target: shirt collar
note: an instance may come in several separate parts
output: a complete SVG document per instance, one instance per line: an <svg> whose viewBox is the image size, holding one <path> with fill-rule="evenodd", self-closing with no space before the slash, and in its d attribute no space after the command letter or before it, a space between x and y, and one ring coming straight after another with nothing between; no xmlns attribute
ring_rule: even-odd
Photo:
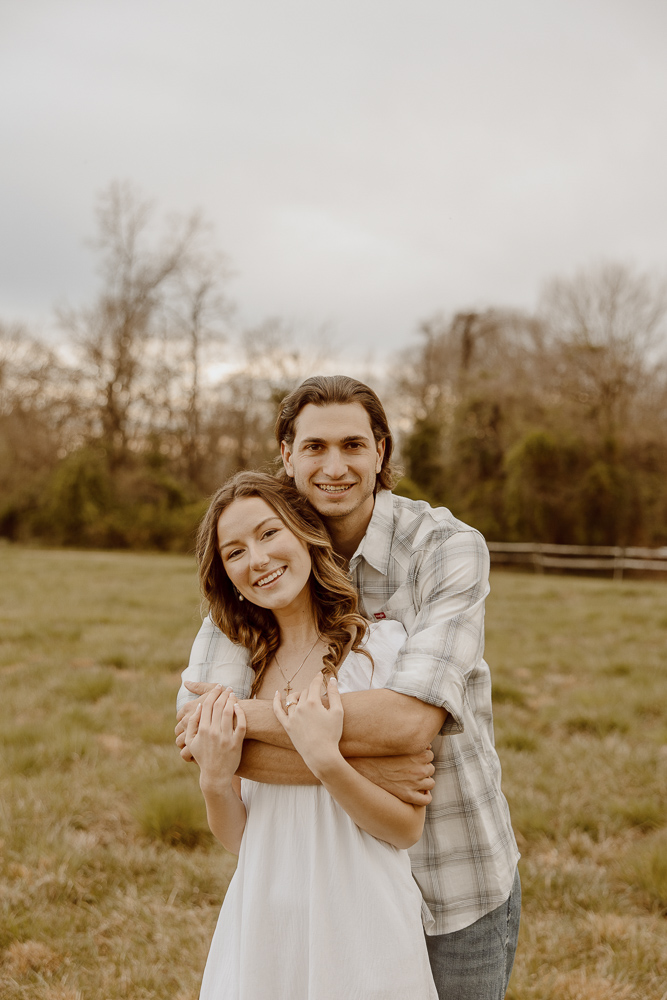
<svg viewBox="0 0 667 1000"><path fill-rule="evenodd" d="M393 497L391 491L381 490L376 494L372 516L365 534L350 561L350 570L353 571L362 558L376 570L384 575L388 573L394 529L394 520Z"/></svg>

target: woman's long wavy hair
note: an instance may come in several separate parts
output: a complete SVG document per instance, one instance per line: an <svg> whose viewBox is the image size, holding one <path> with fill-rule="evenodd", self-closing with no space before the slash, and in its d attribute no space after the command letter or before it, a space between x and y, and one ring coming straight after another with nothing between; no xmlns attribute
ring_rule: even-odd
<svg viewBox="0 0 667 1000"><path fill-rule="evenodd" d="M323 660L324 675L336 675L345 649L352 636L352 650L358 650L373 659L360 645L369 625L358 611L357 593L342 567L342 560L333 550L330 538L317 512L292 486L282 484L273 476L264 473L242 472L235 475L216 492L199 527L196 550L201 591L208 602L210 618L232 641L248 648L255 676L250 696L258 691L265 670L280 644L279 626L272 612L248 601L240 602L224 568L219 551L217 529L220 516L235 500L257 496L267 503L290 531L308 547L312 565L309 581L311 599L316 629L328 647Z"/></svg>

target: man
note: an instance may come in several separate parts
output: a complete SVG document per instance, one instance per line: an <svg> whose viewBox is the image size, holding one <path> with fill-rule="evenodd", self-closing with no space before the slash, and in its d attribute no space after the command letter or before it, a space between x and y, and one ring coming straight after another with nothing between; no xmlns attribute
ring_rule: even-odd
<svg viewBox="0 0 667 1000"><path fill-rule="evenodd" d="M330 532L335 550L347 561L366 618L401 620L409 635L385 689L344 694L345 723L341 746L343 754L374 782L408 800L424 802L433 786L423 837L410 851L413 873L423 895L422 915L433 972L440 997L450 1000L500 1000L505 996L518 936L520 889L517 869L518 853L500 780L500 767L493 743L490 674L483 657L485 599L488 593L488 550L478 532L454 518L448 510L398 497L390 493L392 439L382 405L372 390L349 377L337 376L309 378L283 401L275 428L286 475L319 512ZM248 734L240 774L265 782L306 783L314 781L273 714L270 702L245 700ZM201 695L208 687L190 682L215 680L232 686L239 697L247 697L252 678L245 650L235 647L207 619L196 640L179 697L178 745L182 747L188 690ZM428 778L422 754L432 745L436 784ZM404 790L414 771L412 796Z"/></svg>

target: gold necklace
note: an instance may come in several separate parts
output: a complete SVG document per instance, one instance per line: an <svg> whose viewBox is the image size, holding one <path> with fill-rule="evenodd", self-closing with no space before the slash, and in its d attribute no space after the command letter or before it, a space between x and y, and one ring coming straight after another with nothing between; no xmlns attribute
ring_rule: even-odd
<svg viewBox="0 0 667 1000"><path fill-rule="evenodd" d="M285 692L285 705L287 709L292 704L296 704L296 702L291 702L289 699L289 694L292 689L291 684L304 665L311 654L320 637L318 635L310 649L297 669L291 677L287 678L279 663L278 658L276 653L274 653L274 659L282 676L286 683Z"/></svg>

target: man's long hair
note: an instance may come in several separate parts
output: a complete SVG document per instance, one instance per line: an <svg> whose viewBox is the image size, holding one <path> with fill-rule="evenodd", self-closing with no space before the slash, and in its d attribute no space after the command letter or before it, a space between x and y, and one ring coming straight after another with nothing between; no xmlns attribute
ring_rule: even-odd
<svg viewBox="0 0 667 1000"><path fill-rule="evenodd" d="M290 531L307 546L312 565L309 579L310 595L316 629L328 647L323 660L323 674L335 674L352 636L352 648L370 656L360 645L369 625L358 611L358 599L356 591L342 568L342 559L334 553L329 536L317 512L292 486L281 483L276 477L264 473L242 472L236 474L215 493L199 528L196 547L201 591L208 602L210 617L214 624L234 642L248 648L255 676L250 697L258 691L264 671L281 643L278 624L272 612L247 600L241 603L224 568L219 551L217 529L220 516L235 500L257 496L267 503Z"/></svg>
<svg viewBox="0 0 667 1000"><path fill-rule="evenodd" d="M296 420L303 407L310 403L319 406L335 404L360 403L368 414L375 442L385 441L385 449L381 469L376 478L376 489L391 489L399 476L390 463L393 447L393 440L384 409L376 393L366 385L350 377L343 375L315 376L307 379L285 397L280 406L275 428L275 434L279 447L284 440L291 448L294 442Z"/></svg>

